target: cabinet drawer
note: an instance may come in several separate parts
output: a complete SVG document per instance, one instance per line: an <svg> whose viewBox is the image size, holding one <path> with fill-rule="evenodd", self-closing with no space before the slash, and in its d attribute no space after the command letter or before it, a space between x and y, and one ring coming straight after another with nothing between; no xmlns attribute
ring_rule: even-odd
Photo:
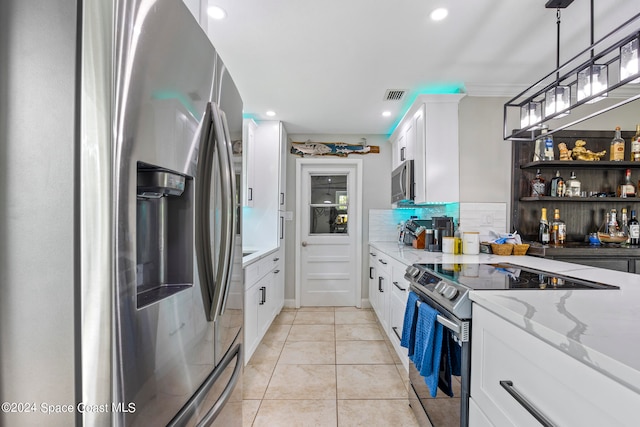
<svg viewBox="0 0 640 427"><path fill-rule="evenodd" d="M245 268L244 276L245 290L247 290L254 286L260 279L277 268L280 264L279 251L262 258L251 264Z"/></svg>
<svg viewBox="0 0 640 427"><path fill-rule="evenodd" d="M382 273L386 273L390 278L391 276L391 258L381 253L378 253L376 264L378 271Z"/></svg>
<svg viewBox="0 0 640 427"><path fill-rule="evenodd" d="M640 405L640 395L581 362L481 307L474 303L473 315L471 396L494 425L507 426L539 426L540 424L528 410L512 396L507 389L511 389L528 401L530 405L556 426L584 426L588 425L629 426L637 422L637 409Z"/></svg>

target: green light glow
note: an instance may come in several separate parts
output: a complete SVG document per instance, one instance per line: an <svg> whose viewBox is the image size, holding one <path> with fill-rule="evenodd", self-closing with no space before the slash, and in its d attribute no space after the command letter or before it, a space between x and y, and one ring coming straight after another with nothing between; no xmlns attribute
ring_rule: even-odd
<svg viewBox="0 0 640 427"><path fill-rule="evenodd" d="M392 125L388 136L390 136L396 129L401 120L409 109L420 95L435 94L454 94L465 93L466 89L463 83L443 83L439 84L426 85L421 87L416 90L414 96L407 102L405 110L401 113Z"/></svg>
<svg viewBox="0 0 640 427"><path fill-rule="evenodd" d="M161 90L153 93L153 99L164 100L175 99L179 101L191 115L199 121L200 119L200 115L198 111L185 94L176 91L168 90Z"/></svg>

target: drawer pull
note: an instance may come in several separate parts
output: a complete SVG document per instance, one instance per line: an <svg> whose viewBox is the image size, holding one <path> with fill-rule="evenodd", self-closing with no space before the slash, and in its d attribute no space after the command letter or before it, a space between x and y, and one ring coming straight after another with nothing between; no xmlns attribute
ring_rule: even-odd
<svg viewBox="0 0 640 427"><path fill-rule="evenodd" d="M397 281L393 281L393 284L401 291L405 292L406 290L406 288L404 288L400 287Z"/></svg>
<svg viewBox="0 0 640 427"><path fill-rule="evenodd" d="M277 274L281 271L278 269L274 271L274 274Z"/></svg>
<svg viewBox="0 0 640 427"><path fill-rule="evenodd" d="M273 259L273 262L278 262L279 261L279 257L277 257Z"/></svg>
<svg viewBox="0 0 640 427"><path fill-rule="evenodd" d="M384 265L387 265L387 262L381 259L377 260Z"/></svg>
<svg viewBox="0 0 640 427"><path fill-rule="evenodd" d="M516 390L514 386L512 381L506 380L502 380L498 382L517 402L539 422L546 427L554 427L555 425L551 422L536 408L523 396Z"/></svg>
<svg viewBox="0 0 640 427"><path fill-rule="evenodd" d="M394 332L400 342L402 340L401 336L398 332L398 327L392 327L393 332Z"/></svg>

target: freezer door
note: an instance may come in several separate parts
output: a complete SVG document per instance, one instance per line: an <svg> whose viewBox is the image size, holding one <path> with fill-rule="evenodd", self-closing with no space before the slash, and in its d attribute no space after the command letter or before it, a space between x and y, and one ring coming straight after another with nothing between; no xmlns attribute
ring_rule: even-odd
<svg viewBox="0 0 640 427"><path fill-rule="evenodd" d="M211 376L216 367L215 350L215 323L208 320L211 304L203 298L196 260L196 195L198 191L198 162L203 141L208 141L212 120L206 117L207 106L213 97L216 54L208 39L184 4L174 0L124 0L119 3L116 28L120 30L116 42L116 59L115 140L113 149L115 265L114 309L115 313L114 390L113 401L122 403L124 409L113 414L117 425L167 425ZM166 177L161 184L149 185L148 174ZM131 402L136 410L125 410Z"/></svg>

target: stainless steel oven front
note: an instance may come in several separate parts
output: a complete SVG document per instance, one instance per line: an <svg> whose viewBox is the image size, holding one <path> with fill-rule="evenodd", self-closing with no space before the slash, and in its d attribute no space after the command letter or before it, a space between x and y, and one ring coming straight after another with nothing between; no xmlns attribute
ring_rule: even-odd
<svg viewBox="0 0 640 427"><path fill-rule="evenodd" d="M451 339L451 344L459 346L459 370L455 369L451 374L445 373L443 368L445 364L441 363L439 382L449 383L453 394L453 398L439 390L433 399L424 378L420 375L413 362L410 361L409 372L410 385L409 390L409 403L418 421L420 426L449 427L468 426L470 385L470 366L471 360L470 333L471 323L469 319L459 319L435 301L430 298L417 286L412 284L410 289L419 296L418 304L426 304L438 311L437 322L443 325L443 334L444 340Z"/></svg>

